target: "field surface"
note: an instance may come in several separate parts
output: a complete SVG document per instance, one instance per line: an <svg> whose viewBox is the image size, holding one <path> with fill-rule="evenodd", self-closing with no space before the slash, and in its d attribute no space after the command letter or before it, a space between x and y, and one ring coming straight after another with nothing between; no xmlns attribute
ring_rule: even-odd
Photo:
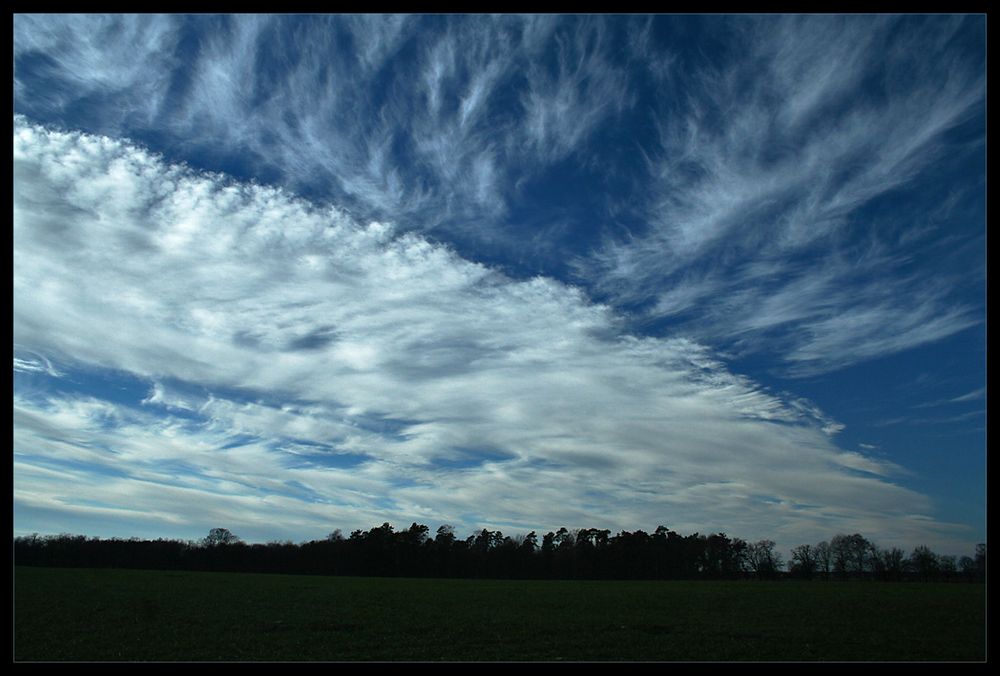
<svg viewBox="0 0 1000 676"><path fill-rule="evenodd" d="M14 582L14 661L608 661L985 661L985 585L854 582L666 582L437 580L17 567Z"/></svg>

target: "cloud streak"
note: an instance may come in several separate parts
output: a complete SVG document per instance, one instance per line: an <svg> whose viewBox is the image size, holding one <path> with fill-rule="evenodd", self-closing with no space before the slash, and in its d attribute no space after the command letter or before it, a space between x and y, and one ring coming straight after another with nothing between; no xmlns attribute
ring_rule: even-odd
<svg viewBox="0 0 1000 676"><path fill-rule="evenodd" d="M847 17L739 18L728 21L733 33L728 48L742 53L741 59L707 58L673 74L676 89L691 93L681 100L665 100L659 105L658 143L647 150L654 198L645 211L646 225L627 239L610 239L594 256L576 261L582 279L598 280L594 286L605 298L639 307L648 321L668 320L697 338L744 353L768 352L784 359L786 374L814 374L931 342L981 322L981 306L954 301L954 289L961 287L970 268L945 253L932 278L916 277L907 271L917 257L925 259L952 235L941 221L927 223L919 191L934 193L933 169L941 162L982 158L981 141L958 141L952 132L982 118L985 93L982 65L976 52L946 47L971 33L960 16L936 23L882 16L873 21ZM961 241L982 243L982 229L976 221L958 224ZM908 194L890 214L880 204L899 194ZM972 260L974 273L983 273L982 260Z"/></svg>
<svg viewBox="0 0 1000 676"><path fill-rule="evenodd" d="M97 94L140 112L124 116L104 115L103 105L86 120L85 130L117 136L146 136L181 157L218 170L228 169L226 157L238 155L252 166L254 176L270 176L296 191L322 195L366 217L394 220L400 227L483 235L469 221L487 219L494 237L516 247L515 239L500 226L517 185L573 152L628 104L627 75L609 61L605 23L585 17L557 21L546 16L470 17L351 16L310 17L242 15L238 17L118 16L112 18L27 16L16 17L16 88L21 111L48 119L70 117ZM26 83L42 75L58 83L59 97L40 96ZM141 44L143 58L137 58L131 45Z"/></svg>

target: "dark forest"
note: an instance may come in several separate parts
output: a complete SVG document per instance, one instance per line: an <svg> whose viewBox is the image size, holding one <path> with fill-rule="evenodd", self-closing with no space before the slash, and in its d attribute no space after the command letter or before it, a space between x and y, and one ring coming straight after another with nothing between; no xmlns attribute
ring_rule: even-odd
<svg viewBox="0 0 1000 676"><path fill-rule="evenodd" d="M942 556L921 545L909 553L894 547L883 549L860 534L839 534L827 541L793 548L787 564L771 540L749 542L720 533L681 535L661 525L651 533L640 530L612 535L609 530L561 528L540 537L534 532L513 537L485 529L461 539L450 525L440 526L432 537L428 526L416 523L397 532L388 522L367 531L357 530L345 538L338 529L321 541L248 544L226 528L214 528L200 541L89 538L81 535L29 536L15 537L13 553L15 565L368 576L515 579L774 579L778 578L984 581L986 568L986 544L979 544L971 556Z"/></svg>

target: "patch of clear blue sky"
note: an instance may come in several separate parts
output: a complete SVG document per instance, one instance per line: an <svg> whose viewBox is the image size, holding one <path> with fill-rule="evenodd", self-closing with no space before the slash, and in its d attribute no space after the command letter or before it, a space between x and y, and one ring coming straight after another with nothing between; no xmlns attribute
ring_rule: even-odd
<svg viewBox="0 0 1000 676"><path fill-rule="evenodd" d="M751 374L760 383L807 398L846 427L837 435L841 448L892 461L905 468L907 473L893 478L896 483L933 496L944 520L971 521L980 532L985 533L986 505L985 481L986 403L985 329L974 327L937 342L815 376L790 380L770 375L768 360L750 358L733 360L733 369Z"/></svg>
<svg viewBox="0 0 1000 676"><path fill-rule="evenodd" d="M128 406L136 406L150 394L150 382L129 372L88 367L69 370L62 365L58 365L56 375L43 371L14 370L14 390L20 396L33 398L62 397L93 397L110 403Z"/></svg>

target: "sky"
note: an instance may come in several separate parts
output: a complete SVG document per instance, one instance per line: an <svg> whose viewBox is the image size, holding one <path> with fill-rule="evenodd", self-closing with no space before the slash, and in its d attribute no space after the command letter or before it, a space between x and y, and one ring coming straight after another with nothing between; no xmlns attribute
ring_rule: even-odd
<svg viewBox="0 0 1000 676"><path fill-rule="evenodd" d="M13 206L13 532L195 540L223 526L249 542L304 541L383 524L453 525L460 536L486 527L510 535L570 528L718 533L790 548L857 531L880 545L968 556L986 537L986 436L985 15L434 15L45 15L14 15Z"/></svg>

